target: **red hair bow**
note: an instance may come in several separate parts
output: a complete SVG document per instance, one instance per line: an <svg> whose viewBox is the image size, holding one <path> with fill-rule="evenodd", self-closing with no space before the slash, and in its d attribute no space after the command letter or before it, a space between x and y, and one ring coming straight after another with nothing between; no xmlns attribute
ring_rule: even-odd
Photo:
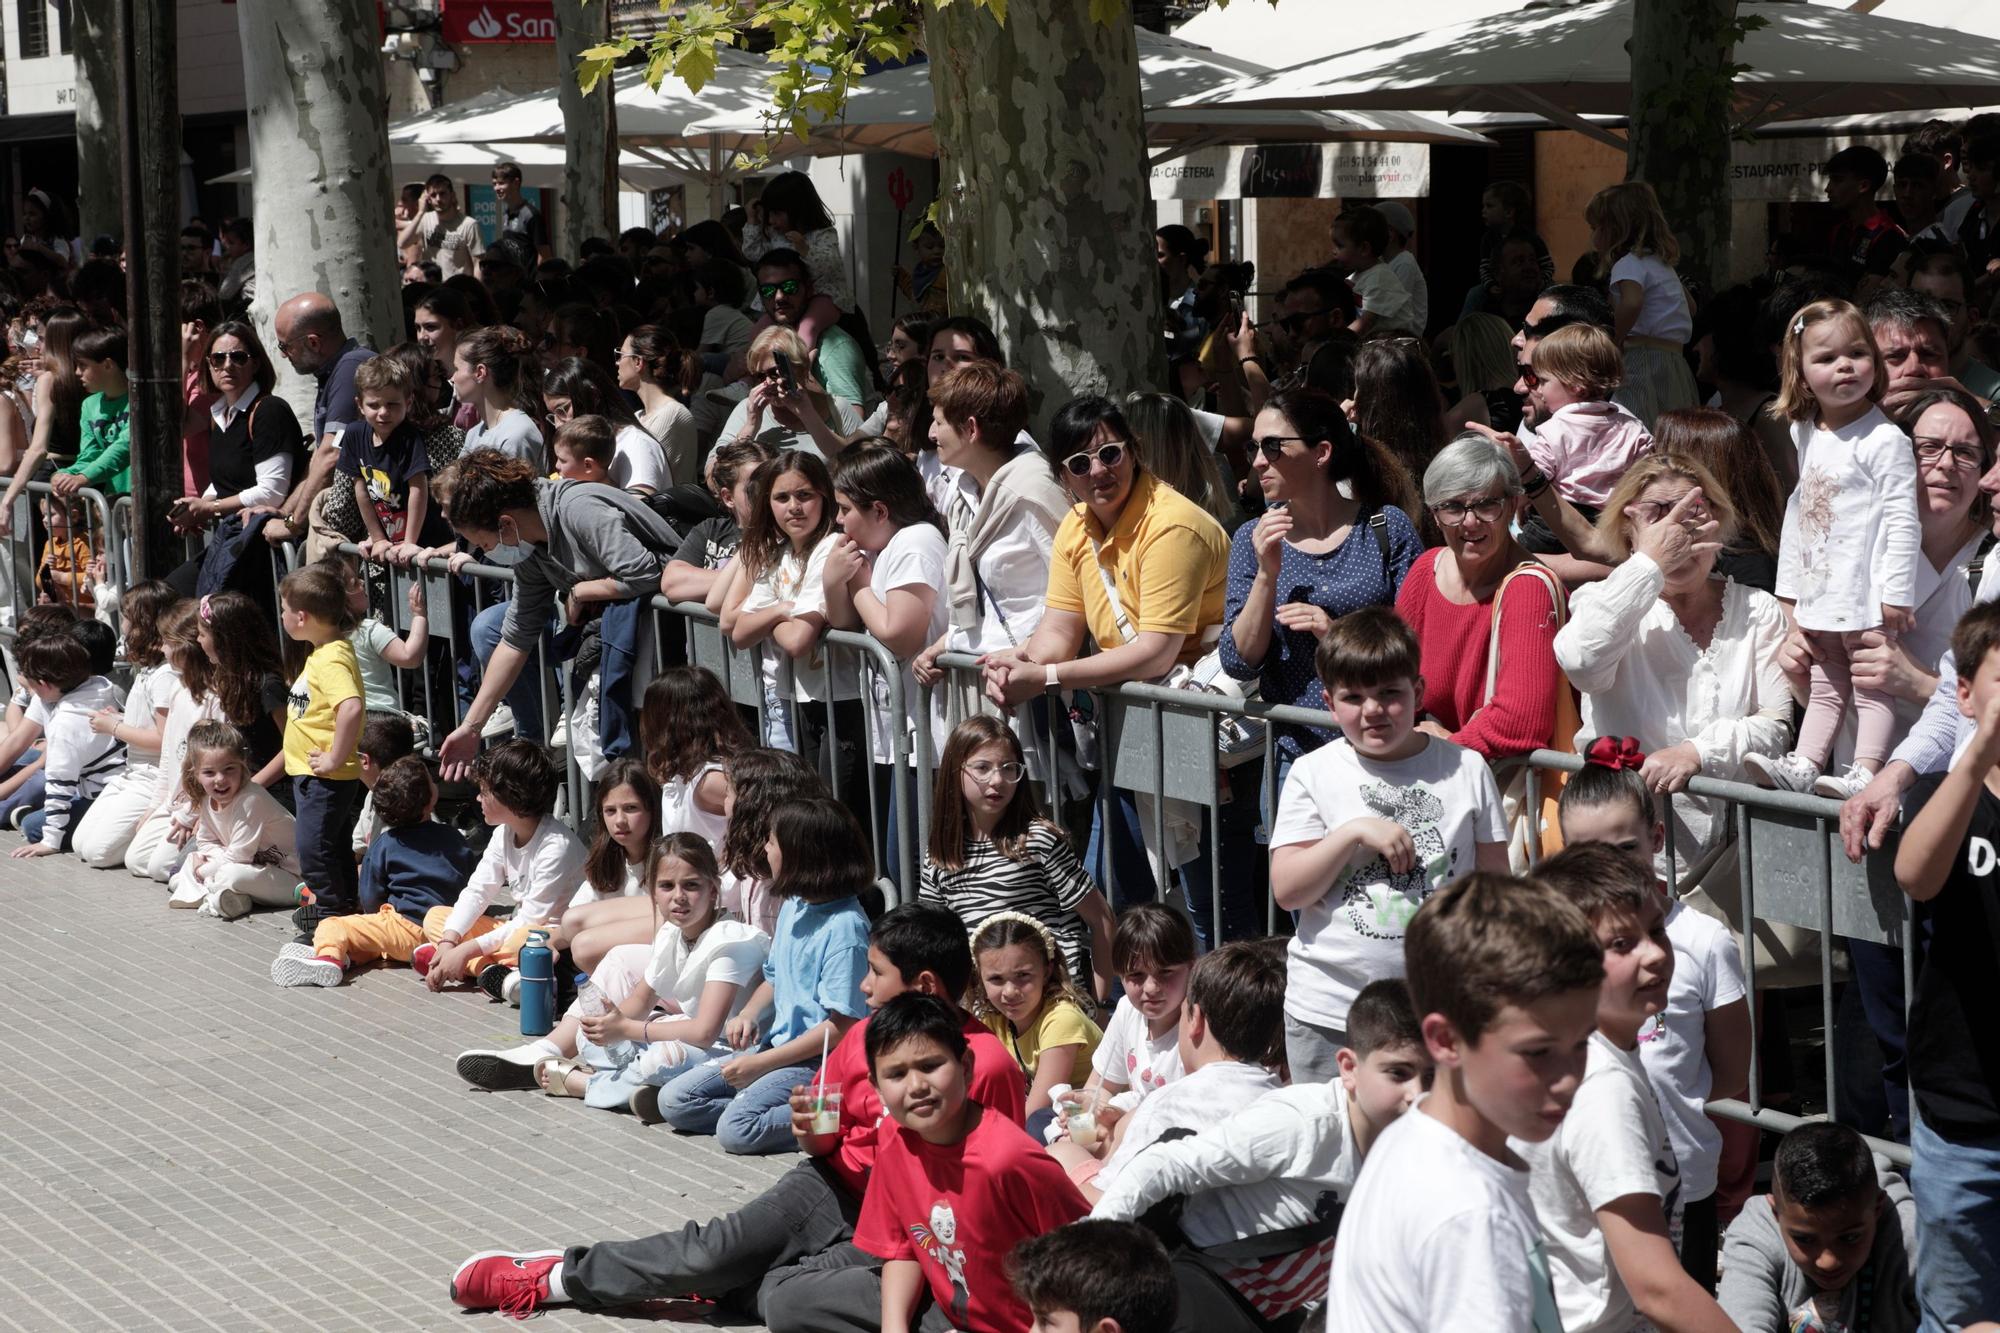
<svg viewBox="0 0 2000 1333"><path fill-rule="evenodd" d="M1640 749L1636 738L1603 736L1591 741L1583 757L1587 764L1618 770L1639 770L1647 757Z"/></svg>

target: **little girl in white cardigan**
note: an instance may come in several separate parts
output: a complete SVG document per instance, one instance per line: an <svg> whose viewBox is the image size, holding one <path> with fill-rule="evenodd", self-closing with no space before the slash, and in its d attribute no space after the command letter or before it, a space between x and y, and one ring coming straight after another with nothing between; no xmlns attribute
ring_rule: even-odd
<svg viewBox="0 0 2000 1333"><path fill-rule="evenodd" d="M1781 393L1770 411L1791 421L1800 461L1799 482L1785 511L1775 592L1811 649L1810 693L1795 751L1778 759L1746 756L1746 766L1771 786L1843 799L1862 789L1888 758L1895 731L1894 700L1881 690L1853 687L1848 662L1862 634L1877 629L1892 639L1914 627L1915 575L1922 537L1917 508L1917 472L1910 439L1875 406L1887 385L1887 371L1862 312L1846 301L1821 299L1800 310L1785 333ZM1853 764L1842 774L1821 776L1850 700L1857 714Z"/></svg>
<svg viewBox="0 0 2000 1333"><path fill-rule="evenodd" d="M295 905L299 874L292 815L264 788L251 780L250 756L241 734L228 723L212 721L198 723L189 734L182 783L196 814L192 845L184 862L170 880L170 906L230 919L246 915L254 906L285 907Z"/></svg>

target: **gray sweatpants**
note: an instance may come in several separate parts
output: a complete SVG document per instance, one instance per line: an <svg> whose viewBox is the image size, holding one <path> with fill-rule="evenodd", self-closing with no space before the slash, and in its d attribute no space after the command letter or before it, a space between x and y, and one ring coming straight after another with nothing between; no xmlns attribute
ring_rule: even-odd
<svg viewBox="0 0 2000 1333"><path fill-rule="evenodd" d="M760 1293L761 1311L771 1333L878 1333L881 1327L883 1261L861 1250L849 1241L808 1259L782 1273L774 1273ZM916 1333L954 1333L955 1326L925 1290L918 1297Z"/></svg>

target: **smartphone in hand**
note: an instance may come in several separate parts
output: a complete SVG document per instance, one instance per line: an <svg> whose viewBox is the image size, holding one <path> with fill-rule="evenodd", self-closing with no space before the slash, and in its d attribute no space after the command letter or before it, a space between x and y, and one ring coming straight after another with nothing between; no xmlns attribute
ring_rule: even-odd
<svg viewBox="0 0 2000 1333"><path fill-rule="evenodd" d="M774 351L774 365L781 391L787 396L796 395L799 391L797 378L790 358L784 351Z"/></svg>

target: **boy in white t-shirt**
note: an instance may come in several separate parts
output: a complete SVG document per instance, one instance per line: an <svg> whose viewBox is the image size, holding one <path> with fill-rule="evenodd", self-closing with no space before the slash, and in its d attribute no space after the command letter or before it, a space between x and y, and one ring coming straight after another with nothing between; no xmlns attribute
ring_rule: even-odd
<svg viewBox="0 0 2000 1333"><path fill-rule="evenodd" d="M1370 1152L1342 1217L1327 1305L1327 1333L1429 1333L1475 1327L1483 1333L1561 1333L1544 1244L1529 1200L1529 1171L1508 1142L1545 1140L1561 1126L1581 1079L1604 971L1602 952L1580 910L1538 880L1475 871L1429 898L1408 925L1405 942L1408 986L1426 1049L1437 1066L1432 1092L1383 1133Z"/></svg>
<svg viewBox="0 0 2000 1333"><path fill-rule="evenodd" d="M1286 996L1286 1046L1293 1082L1331 1082L1338 1074L1336 1054L1346 1044L1347 1007L1369 981L1402 975L1404 927L1425 900L1445 883L1475 869L1507 872L1506 825L1498 788L1480 755L1415 729L1423 691L1417 638L1392 609L1368 608L1340 617L1320 643L1315 664L1343 738L1299 758L1286 778L1271 836L1271 889L1278 907L1301 914L1289 949L1290 975Z"/></svg>
<svg viewBox="0 0 2000 1333"><path fill-rule="evenodd" d="M1424 319L1406 286L1383 259L1390 245L1388 222L1378 210L1368 207L1346 209L1332 224L1335 267L1348 270L1349 280L1361 304L1361 311L1348 328L1358 336L1422 335Z"/></svg>
<svg viewBox="0 0 2000 1333"><path fill-rule="evenodd" d="M1683 1267L1707 1289L1715 1287L1719 1233L1716 1193L1723 1140L1721 1128L1704 1111L1707 1100L1740 1096L1747 1087L1752 1041L1748 1003L1737 944L1726 925L1666 896L1665 885L1654 884L1667 904L1665 928L1675 956L1666 1009L1640 1033L1640 1056L1655 1090L1680 1167L1684 1214L1680 1248ZM1637 768L1615 768L1592 763L1566 783L1558 812L1565 844L1599 843L1624 853L1652 875L1666 832Z"/></svg>
<svg viewBox="0 0 2000 1333"><path fill-rule="evenodd" d="M1531 1167L1530 1192L1547 1247L1563 1329L1568 1333L1618 1333L1654 1326L1668 1333L1735 1333L1735 1327L1708 1293L1683 1269L1676 1251L1682 1203L1680 1174L1658 1101L1638 1053L1639 1034L1666 1007L1675 957L1665 931L1663 901L1654 889L1650 865L1606 845L1585 843L1567 849L1539 866L1535 874L1583 912L1603 953L1604 979L1599 994L1596 1031L1589 1037L1587 1066L1569 1113L1553 1137L1514 1145Z"/></svg>

